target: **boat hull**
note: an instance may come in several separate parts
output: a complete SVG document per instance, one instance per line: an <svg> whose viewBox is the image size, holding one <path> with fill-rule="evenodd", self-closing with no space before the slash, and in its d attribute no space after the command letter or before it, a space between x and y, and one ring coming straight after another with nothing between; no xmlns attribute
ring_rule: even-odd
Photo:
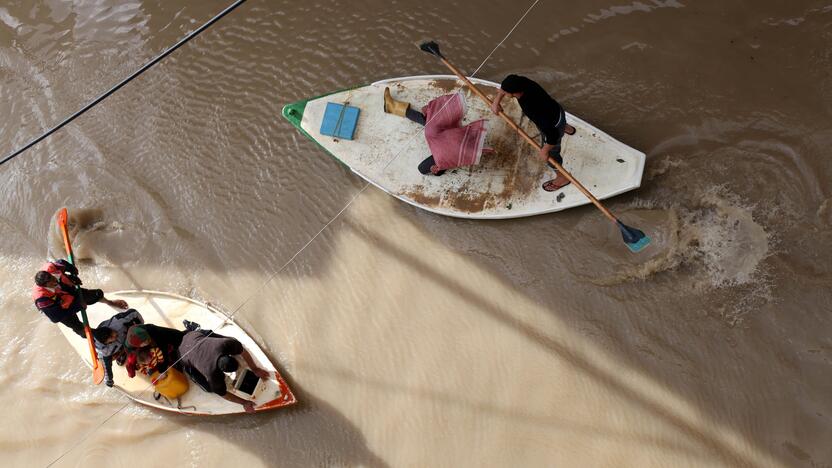
<svg viewBox="0 0 832 468"><path fill-rule="evenodd" d="M264 411L296 404L296 398L279 372L252 338L223 313L214 307L188 298L168 293L153 291L119 291L107 294L108 299L124 299L132 309L138 310L145 322L176 329L183 329L183 319L197 323L204 329L239 340L259 366L271 374L271 379L261 381L253 395L256 411ZM129 378L125 369L113 363L114 387L139 403L163 410L193 415L214 415L244 413L242 406L203 390L192 382L187 392L179 398L179 403L167 401L163 396L157 401L153 396L153 388L148 377L138 374L133 379ZM93 368L86 340L80 338L67 327L60 326L62 333L88 366ZM118 311L104 304L98 303L88 307L87 312L90 325L94 327L113 316Z"/></svg>
<svg viewBox="0 0 832 468"><path fill-rule="evenodd" d="M452 75L395 78L286 105L282 114L304 134L359 176L402 201L437 214L470 219L497 219L522 217L554 212L586 204L590 201L572 184L554 192L543 191L542 184L554 176L554 172L538 159L536 151ZM467 112L463 123L486 118L488 129L485 145L494 149L494 154L484 154L479 165L449 170L441 177L421 175L416 168L430 153L420 126L406 119L383 112L383 90L388 86L396 100L408 101L416 110L438 96L462 91L467 103ZM562 146L565 168L599 199L605 199L639 187L644 167L645 155L613 138L574 115L567 113L567 121L577 129L576 134L564 136ZM322 135L319 130L327 102L341 103L360 108L361 113L353 141ZM537 136L540 131L523 116L515 99L505 99L504 111L530 135ZM471 79L489 97L496 95L499 85L485 80Z"/></svg>

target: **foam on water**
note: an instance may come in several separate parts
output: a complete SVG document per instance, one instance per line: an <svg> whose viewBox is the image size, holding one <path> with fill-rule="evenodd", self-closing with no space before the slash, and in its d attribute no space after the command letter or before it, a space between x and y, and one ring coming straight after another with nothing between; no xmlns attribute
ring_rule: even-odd
<svg viewBox="0 0 832 468"><path fill-rule="evenodd" d="M771 299L769 279L764 260L773 252L774 237L768 233L755 208L724 187L711 187L703 191L694 204L683 205L672 202L663 206L657 201L637 200L631 204L631 208L619 213L624 222L644 230L652 239L651 245L640 254L631 254L624 249L614 230L603 226L604 220L597 217L583 220L578 227L580 238L590 240L593 254L580 258L572 272L597 286L616 286L636 282L661 280L668 274L685 291L697 291L701 294L718 289L725 295L725 302L719 306L719 314L733 325L755 307Z"/></svg>
<svg viewBox="0 0 832 468"><path fill-rule="evenodd" d="M748 284L758 279L759 266L770 252L770 236L763 227L754 219L753 208L745 204L735 196L720 188L714 188L704 194L701 207L688 213L687 223L695 232L697 254L702 257L709 279L710 285L719 287Z"/></svg>

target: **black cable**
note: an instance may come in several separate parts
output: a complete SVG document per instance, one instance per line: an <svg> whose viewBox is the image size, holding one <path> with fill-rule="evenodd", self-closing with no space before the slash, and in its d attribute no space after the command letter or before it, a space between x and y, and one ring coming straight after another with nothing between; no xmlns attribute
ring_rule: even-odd
<svg viewBox="0 0 832 468"><path fill-rule="evenodd" d="M75 113L65 119L57 125L31 141L23 147L15 151L0 161L1 165L16 157L63 127L118 90L132 80L157 63L235 9L247 0L238 0L228 7L202 26L189 34L177 43L160 54L131 75L114 86L109 90L92 101Z"/></svg>

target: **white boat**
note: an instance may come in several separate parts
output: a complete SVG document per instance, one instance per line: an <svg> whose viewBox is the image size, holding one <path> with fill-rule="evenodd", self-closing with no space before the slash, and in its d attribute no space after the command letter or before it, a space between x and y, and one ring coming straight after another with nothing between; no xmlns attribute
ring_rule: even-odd
<svg viewBox="0 0 832 468"><path fill-rule="evenodd" d="M367 181L404 202L441 215L474 219L498 219L530 216L558 211L586 204L590 201L572 184L554 192L543 191L542 184L554 176L554 172L538 159L535 150L452 75L433 75L389 79L290 104L283 108L283 116L331 155ZM480 165L450 170L440 177L422 175L416 168L430 153L420 126L406 119L383 112L383 90L389 86L395 99L409 102L417 110L438 96L459 91L465 94L468 109L463 123L483 118L488 120L488 134L484 145L495 150L494 154L483 154ZM600 200L640 187L646 155L618 141L574 115L567 113L567 121L577 129L574 135L565 135L562 144L565 168ZM332 101L361 109L353 140L322 135L320 129L326 105ZM504 111L531 136L539 135L538 129L523 116L515 99L504 99ZM471 78L473 82L489 97L495 96L499 83Z"/></svg>
<svg viewBox="0 0 832 468"><path fill-rule="evenodd" d="M122 299L141 314L145 322L176 329L184 330L183 319L198 323L203 329L212 330L219 334L239 340L259 366L271 374L270 380L260 379L249 395L234 386L236 375L228 377L229 391L241 398L253 401L257 412L293 405L297 400L283 378L254 340L222 312L211 306L178 295L154 291L119 291L105 294L109 300ZM189 390L176 401L170 401L163 397L155 400L153 387L149 378L137 373L133 379L128 377L126 369L113 363L114 387L139 403L163 410L195 415L215 415L244 413L242 405L228 401L212 393L205 392L197 384L190 382ZM79 337L66 326L58 326L68 341L91 369L92 363L87 341ZM98 303L87 307L89 323L94 327L119 312L107 305Z"/></svg>

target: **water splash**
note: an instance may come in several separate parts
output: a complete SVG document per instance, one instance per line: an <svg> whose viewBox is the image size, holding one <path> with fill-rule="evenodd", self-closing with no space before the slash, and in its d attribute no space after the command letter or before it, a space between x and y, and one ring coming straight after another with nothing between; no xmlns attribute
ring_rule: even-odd
<svg viewBox="0 0 832 468"><path fill-rule="evenodd" d="M715 188L706 193L702 200L702 206L688 214L687 224L691 227L698 242L696 249L701 256L709 278L709 285L719 287L749 284L757 279L755 275L759 266L768 255L770 250L770 236L763 227L755 221L752 208L722 188Z"/></svg>
<svg viewBox="0 0 832 468"><path fill-rule="evenodd" d="M593 232L603 232L604 228L595 224L601 221L591 220L578 226L579 235L593 243L593 256L583 259L573 273L597 286L611 287L646 281L658 281L672 277L673 288L703 297L720 297L715 306L709 308L731 325L736 325L747 313L772 300L770 275L765 267L765 260L773 251L776 241L775 237L766 230L765 215L723 186L707 188L695 201L683 205L676 202L662 206L661 202L642 200L633 201L630 209L622 212L623 219L640 226L649 226L653 244L644 254L634 256L621 251L611 229L607 236L593 236ZM594 272L590 277L586 272Z"/></svg>

